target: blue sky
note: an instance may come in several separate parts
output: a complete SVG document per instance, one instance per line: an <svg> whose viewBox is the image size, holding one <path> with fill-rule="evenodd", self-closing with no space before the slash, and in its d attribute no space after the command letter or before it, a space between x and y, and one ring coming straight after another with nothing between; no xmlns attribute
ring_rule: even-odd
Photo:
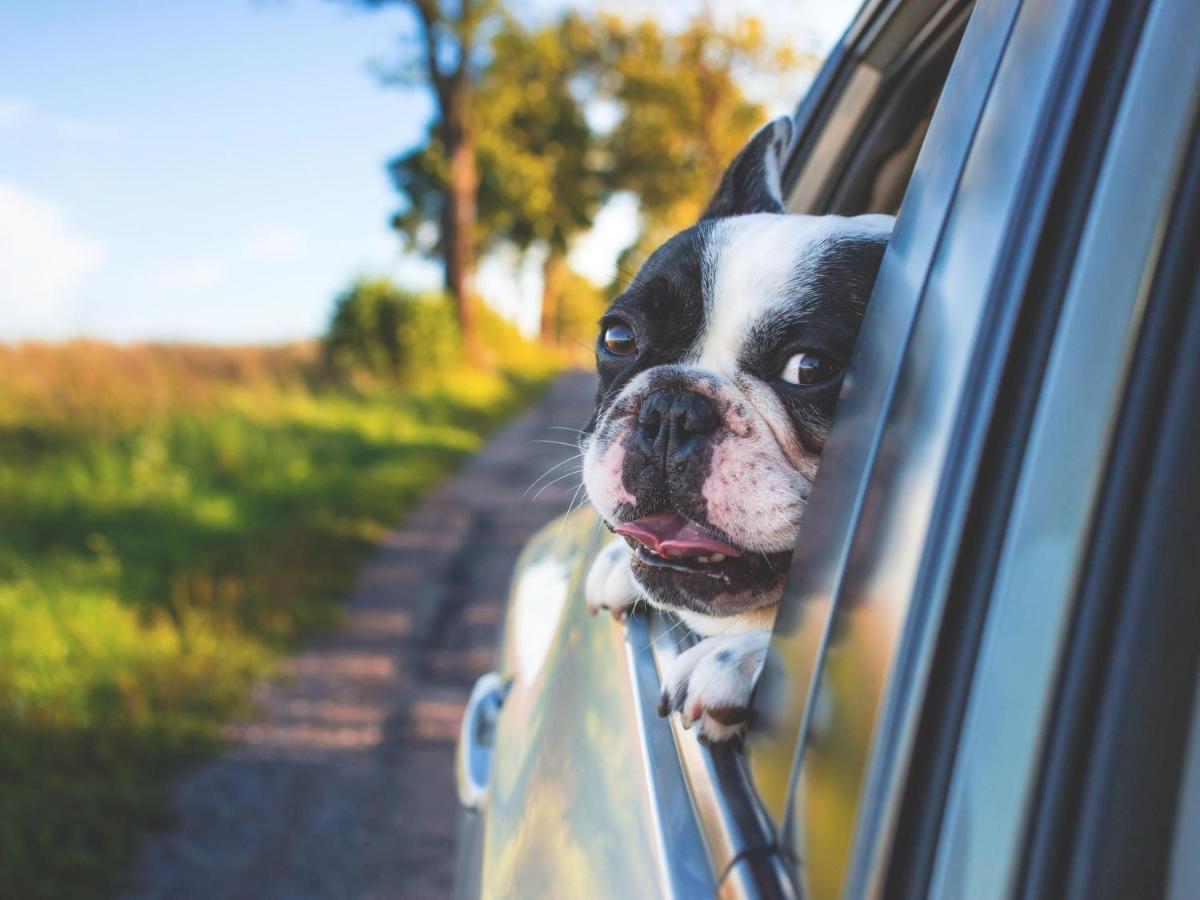
<svg viewBox="0 0 1200 900"><path fill-rule="evenodd" d="M438 269L428 262L402 258L387 221L397 202L383 167L387 159L423 136L431 107L421 90L382 89L367 70L368 60L386 58L409 23L403 8L367 13L325 0L40 0L0 4L0 27L5 49L0 61L0 340L88 335L118 340L161 339L230 342L276 341L313 336L322 330L335 295L358 273L386 273L416 287L437 285ZM606 213L603 225L574 256L599 274L633 226L629 202ZM513 279L510 261L493 260L480 277L495 303L535 321L527 300L537 292L530 278ZM851 2L788 3L789 19L807 29L803 39L826 43L839 31ZM813 13L797 20L798 5Z"/></svg>

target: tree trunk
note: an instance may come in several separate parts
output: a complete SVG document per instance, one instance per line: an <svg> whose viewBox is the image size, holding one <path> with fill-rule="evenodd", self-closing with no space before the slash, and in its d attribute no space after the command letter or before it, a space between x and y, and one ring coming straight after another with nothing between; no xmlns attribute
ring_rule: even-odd
<svg viewBox="0 0 1200 900"><path fill-rule="evenodd" d="M548 345L557 345L561 340L560 297L566 274L566 256L556 248L549 248L544 262L540 330L541 342Z"/></svg>
<svg viewBox="0 0 1200 900"><path fill-rule="evenodd" d="M467 97L465 85L460 84L449 98L443 113L443 140L450 163L450 185L444 217L444 249L445 285L454 302L465 349L473 359L478 359L477 300L474 287L476 202L478 183L473 136L466 122Z"/></svg>

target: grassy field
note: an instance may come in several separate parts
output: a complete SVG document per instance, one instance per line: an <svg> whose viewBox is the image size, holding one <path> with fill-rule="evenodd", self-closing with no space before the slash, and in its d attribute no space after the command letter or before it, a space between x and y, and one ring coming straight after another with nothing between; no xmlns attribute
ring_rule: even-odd
<svg viewBox="0 0 1200 900"><path fill-rule="evenodd" d="M465 370L420 387L352 390L321 384L314 347L216 349L75 343L0 348L0 894L22 898L111 895L119 888L143 829L170 823L165 781L182 763L212 751L224 721L247 712L248 686L298 632L335 622L337 602L372 543L424 491L479 446L486 432L535 397L553 368L541 357L488 374Z"/></svg>

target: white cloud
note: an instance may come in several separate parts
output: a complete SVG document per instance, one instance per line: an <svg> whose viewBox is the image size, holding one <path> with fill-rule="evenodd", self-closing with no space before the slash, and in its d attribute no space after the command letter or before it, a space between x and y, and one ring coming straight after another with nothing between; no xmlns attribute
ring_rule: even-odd
<svg viewBox="0 0 1200 900"><path fill-rule="evenodd" d="M302 256L308 245L307 237L298 229L290 225L278 223L271 223L259 227L248 235L241 247L242 254L245 258L258 262L280 262L292 260Z"/></svg>
<svg viewBox="0 0 1200 900"><path fill-rule="evenodd" d="M66 142L76 144L84 144L111 143L117 138L116 130L110 125L89 119L70 117L60 117L53 120L52 125L53 130L57 137Z"/></svg>
<svg viewBox="0 0 1200 900"><path fill-rule="evenodd" d="M197 291L213 287L224 278L227 270L225 265L217 259L206 257L195 258L164 263L149 270L146 281L149 288L154 291L164 292Z"/></svg>
<svg viewBox="0 0 1200 900"><path fill-rule="evenodd" d="M9 98L0 98L0 128L10 128L21 124L30 118L31 110L29 104L21 99L8 97Z"/></svg>
<svg viewBox="0 0 1200 900"><path fill-rule="evenodd" d="M13 336L61 329L66 307L81 279L104 258L104 250L98 242L76 233L66 221L63 212L52 203L10 183L0 182L0 334Z"/></svg>
<svg viewBox="0 0 1200 900"><path fill-rule="evenodd" d="M117 130L110 124L86 117L49 115L41 111L37 111L24 99L9 96L0 98L0 129L13 129L28 125L41 132L49 134L63 142L71 144L111 144L118 138Z"/></svg>

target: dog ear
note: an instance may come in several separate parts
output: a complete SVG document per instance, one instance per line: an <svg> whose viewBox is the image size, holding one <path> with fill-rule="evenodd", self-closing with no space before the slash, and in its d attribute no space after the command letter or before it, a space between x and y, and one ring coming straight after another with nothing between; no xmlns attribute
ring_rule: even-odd
<svg viewBox="0 0 1200 900"><path fill-rule="evenodd" d="M699 221L755 213L784 213L781 182L783 166L792 143L795 129L790 117L780 117L762 127L752 138L727 169L718 188Z"/></svg>

